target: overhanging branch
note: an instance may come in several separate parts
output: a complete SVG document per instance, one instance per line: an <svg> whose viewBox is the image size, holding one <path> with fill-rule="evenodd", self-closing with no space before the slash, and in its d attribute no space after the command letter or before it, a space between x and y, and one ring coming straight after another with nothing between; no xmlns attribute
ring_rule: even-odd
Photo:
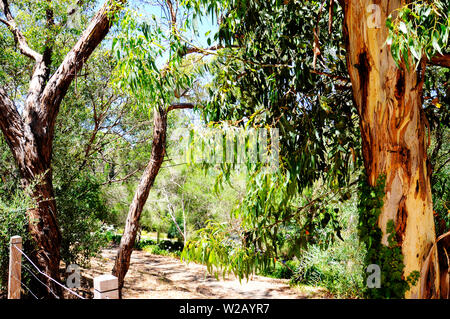
<svg viewBox="0 0 450 319"><path fill-rule="evenodd" d="M442 55L439 54L439 55L434 56L430 61L431 64L439 66L444 67L450 68L450 54L446 54Z"/></svg>
<svg viewBox="0 0 450 319"><path fill-rule="evenodd" d="M191 103L177 103L169 106L167 110L167 113L173 110L178 109L191 109L195 108L195 105Z"/></svg>

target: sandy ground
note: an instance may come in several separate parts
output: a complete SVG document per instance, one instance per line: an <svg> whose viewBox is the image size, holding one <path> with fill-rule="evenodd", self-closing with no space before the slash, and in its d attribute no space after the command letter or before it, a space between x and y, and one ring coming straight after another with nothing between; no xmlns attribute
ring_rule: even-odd
<svg viewBox="0 0 450 319"><path fill-rule="evenodd" d="M282 298L286 299L299 298L326 298L330 296L322 289L305 287L299 288L291 288L286 280L255 276L249 281L244 280L240 283L234 276L227 276L224 281L221 276L219 280L208 274L205 266L193 263L186 264L177 259L165 256L153 255L144 251L133 251L130 268L125 279L123 298L128 299L206 299L210 298L217 299L244 299L248 298L263 299ZM92 282L94 277L105 274L110 274L117 249L104 249L100 256L92 260L90 269L84 269L81 274L83 278L82 285L86 288L79 292L88 298L93 296Z"/></svg>

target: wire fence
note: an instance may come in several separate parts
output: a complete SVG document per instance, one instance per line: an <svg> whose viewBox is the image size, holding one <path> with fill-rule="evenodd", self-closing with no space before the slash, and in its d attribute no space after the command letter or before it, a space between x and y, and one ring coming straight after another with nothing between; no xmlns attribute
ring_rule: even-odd
<svg viewBox="0 0 450 319"><path fill-rule="evenodd" d="M75 291L67 287L41 270L22 249L22 238L19 236L11 236L10 245L8 291L8 299L21 299L21 291L27 291L30 297L36 299L42 299L49 296L59 299L65 296L61 292L66 292L72 296L79 299L87 299L79 294ZM117 277L109 274L105 274L93 278L94 293L93 294L94 299L119 299L119 286ZM39 298L39 294L35 290L45 289L45 297ZM25 282L22 281L22 272L25 271L27 276ZM79 277L75 279L75 283L79 284ZM22 256L26 261L22 265ZM30 280L33 280L33 285L30 284ZM70 264L67 269L72 268ZM69 275L68 280L73 277Z"/></svg>
<svg viewBox="0 0 450 319"><path fill-rule="evenodd" d="M20 284L21 282L21 284L30 294L31 295L36 299L39 299L32 291L30 288L21 281ZM14 276L14 277L17 281L17 277Z"/></svg>
<svg viewBox="0 0 450 319"><path fill-rule="evenodd" d="M35 280L41 284L46 287L47 291L49 291L56 299L60 299L57 293L47 284L38 277L41 275L65 290L70 294L80 299L87 299L77 293L59 282L42 271L40 269L25 253L25 252L14 244L11 246L16 249L28 262L34 269L34 271L29 267L23 264L23 269L25 269ZM14 279L20 282L21 286L23 286L35 299L39 299L36 293L32 293L34 292L18 278L15 276L13 276Z"/></svg>

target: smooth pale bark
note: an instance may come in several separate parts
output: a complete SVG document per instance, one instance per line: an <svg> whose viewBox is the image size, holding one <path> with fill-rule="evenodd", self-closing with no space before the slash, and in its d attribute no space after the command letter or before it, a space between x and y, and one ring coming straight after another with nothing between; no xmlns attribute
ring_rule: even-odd
<svg viewBox="0 0 450 319"><path fill-rule="evenodd" d="M435 240L435 231L432 204L430 178L431 171L426 154L425 126L426 120L422 110L422 90L426 64L422 63L416 72L413 67L408 71L405 66L397 67L390 53L390 49L385 43L388 33L384 23L388 15L394 10L402 6L402 1L369 1L351 0L341 2L344 12L344 34L346 39L347 57L347 64L352 84L354 100L357 106L360 117L360 125L365 169L371 185L375 185L376 179L382 174L386 174L386 183L384 203L378 224L383 233L382 244L387 245L386 223L390 220L394 221L398 241L403 253L405 267L404 274L405 279L412 271L421 271L424 262ZM406 298L421 298L438 297L439 274L433 274L429 280L427 293L420 293L420 281L406 293ZM435 253L432 258L435 262L437 257Z"/></svg>
<svg viewBox="0 0 450 319"><path fill-rule="evenodd" d="M122 291L125 276L129 268L131 256L139 227L139 222L142 211L148 197L150 191L158 174L164 159L166 143L167 123L167 115L164 110L160 109L154 111L153 130L153 136L151 156L150 160L141 178L128 212L125 228L121 240L112 274L118 278L119 284L119 296L122 297Z"/></svg>
<svg viewBox="0 0 450 319"><path fill-rule="evenodd" d="M11 150L22 177L22 186L29 189L34 201L34 207L27 211L29 231L34 241L31 257L47 275L57 280L60 278L59 272L61 236L56 217L57 211L52 182L52 172L51 167L52 149L56 119L61 102L74 78L94 50L104 38L108 32L111 25L112 14L120 9L120 4L126 1L106 1L103 7L96 14L74 47L71 49L53 75L50 78L51 47L47 45L42 55L30 48L25 38L16 24L9 8L8 1L1 0L0 7L7 19L1 22L6 24L15 37L20 52L35 61L34 68L25 102L25 108L23 114L19 114L15 105L4 90L0 87L0 128ZM42 281L49 287L43 292L49 297L62 295L61 288L46 277L42 277ZM53 23L52 13L48 13L48 25Z"/></svg>

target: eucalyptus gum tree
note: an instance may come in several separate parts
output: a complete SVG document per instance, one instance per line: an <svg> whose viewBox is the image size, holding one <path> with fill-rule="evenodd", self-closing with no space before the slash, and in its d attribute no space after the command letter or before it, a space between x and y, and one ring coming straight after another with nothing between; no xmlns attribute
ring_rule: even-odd
<svg viewBox="0 0 450 319"><path fill-rule="evenodd" d="M192 48L187 48L184 42L180 41L177 25L177 9L179 5L177 1L166 0L164 4L157 4L168 10L169 15L167 23L154 17L153 21L140 21L135 12L131 11L126 12L122 18L121 23L122 32L115 39L113 45L118 62L117 69L117 79L123 89L133 94L146 110L153 111L153 136L151 154L149 161L142 175L130 205L123 233L112 272L119 279L119 296L122 297L122 290L136 239L142 212L165 157L166 153L167 125L167 118L170 111L178 109L193 109L194 105L190 103L184 103L179 99L188 98L196 71L188 75L184 58L189 54L198 52ZM162 68L158 68L155 61L162 58L168 60ZM167 24L168 32L164 32L163 26ZM163 56L168 52L169 58Z"/></svg>
<svg viewBox="0 0 450 319"><path fill-rule="evenodd" d="M384 174L386 178L384 203L377 223L383 232L382 243L387 246L389 234L386 226L391 219L395 226L395 237L402 250L404 267L403 275L405 278L414 271L423 272L424 263L436 238L434 225L430 178L432 172L427 158L426 119L422 107L424 78L427 59L423 58L416 69L405 64L411 61L402 61L397 65L386 42L388 31L385 23L389 15L403 6L405 1L380 1L375 4L371 1L351 1L340 1L344 14L344 31L347 54L347 64L353 90L353 97L359 113L364 165L370 185L375 186L377 179ZM439 267L435 267L435 272L427 279L422 276L417 284L411 287L405 296L411 298L439 297ZM448 62L448 57L438 56L435 61L442 65ZM430 257L436 266L438 256L434 255ZM429 287L421 292L422 285Z"/></svg>
<svg viewBox="0 0 450 319"><path fill-rule="evenodd" d="M53 9L51 1L43 1L39 4L43 6L45 14L43 22L47 36L38 49L33 48L28 42L24 31L16 20L7 0L1 0L0 5L4 18L0 18L0 22L10 30L14 37L18 51L34 63L22 112L18 111L19 105L10 97L5 89L0 86L0 128L13 155L21 175L23 188L29 188L35 205L27 211L29 231L34 241L36 248L33 252L32 258L47 275L57 280L59 279L60 253L61 237L57 222L57 210L52 181L52 148L56 122L60 105L77 73L81 70L85 62L107 34L111 26L114 14L120 10L124 1L107 0L95 15L76 43L68 52L59 66L52 65L54 39L52 33L59 22ZM48 296L52 296L51 289L61 295L61 289L47 278L42 278L48 287Z"/></svg>
<svg viewBox="0 0 450 319"><path fill-rule="evenodd" d="M129 268L131 255L133 250L139 226L139 220L148 197L163 162L166 152L167 124L167 115L166 110L159 108L154 111L153 128L153 137L151 155L149 162L142 175L129 209L122 238L120 244L115 262L112 272L119 280L119 296L122 297L122 290L124 283L124 279Z"/></svg>
<svg viewBox="0 0 450 319"><path fill-rule="evenodd" d="M385 288L396 290L392 277L401 277L397 294L402 297L407 279L419 274L419 281L412 285L406 296L412 298L439 297L439 270L436 253L431 248L436 239L434 225L430 178L432 171L427 158L428 143L426 129L429 125L422 106L425 75L427 64L450 67L450 55L446 52L449 35L449 4L444 1L333 1L282 1L276 0L264 2L239 0L223 1L210 1L196 0L192 7L202 5L222 18L218 38L243 56L236 60L242 68L236 73L224 70L244 94L233 96L233 90L217 90L218 102L213 106L222 105L224 100L229 101L229 106L209 110L214 120L239 120L238 116L258 119L257 105L264 110L262 122L267 125L276 125L287 136L295 136L294 143L300 144L308 131L301 125L308 112L295 112L306 103L312 111L319 104L329 108L323 116L320 112L310 114L319 136L325 137L328 143L332 138L323 135L329 130L336 131L340 135L351 127L351 122L338 117L333 118L333 109L342 107L346 102L332 96L337 92L346 90L349 76L354 104L359 115L359 125L362 141L362 157L370 186L375 187L379 179L385 178L384 190L378 200L383 202L380 214L366 226L368 231L381 229L381 249L400 251L398 258L400 275L382 269ZM289 169L290 180L297 179L299 188L318 178L317 170L307 170L318 161L308 157L313 152L293 147L287 138L282 141L281 152L288 167L301 167L304 171ZM328 170L321 175L326 179L335 173L342 176L350 166L344 166L334 170L322 165ZM381 256L382 251L372 251L374 263L391 262L388 256ZM354 159L359 152L353 143L349 147L341 139L337 143L351 149ZM341 45L345 43L346 67L340 65ZM307 145L320 145L321 141L313 136ZM343 18L342 33L334 22ZM322 116L327 117L333 124L317 121ZM324 40L322 29L328 29L329 38ZM324 15L326 5L329 9L329 15L325 22ZM283 18L273 19L276 14L284 14ZM317 15L305 21L310 12ZM246 210L242 215L254 216ZM316 96L323 97L319 102L314 100ZM382 297L392 297L391 291ZM312 74L325 76L319 79ZM277 115L274 122L271 112ZM256 225L255 232L263 227ZM316 128L324 123L324 129ZM284 92L282 86L289 85ZM291 50L296 45L296 53ZM322 89L323 83L329 86Z"/></svg>

